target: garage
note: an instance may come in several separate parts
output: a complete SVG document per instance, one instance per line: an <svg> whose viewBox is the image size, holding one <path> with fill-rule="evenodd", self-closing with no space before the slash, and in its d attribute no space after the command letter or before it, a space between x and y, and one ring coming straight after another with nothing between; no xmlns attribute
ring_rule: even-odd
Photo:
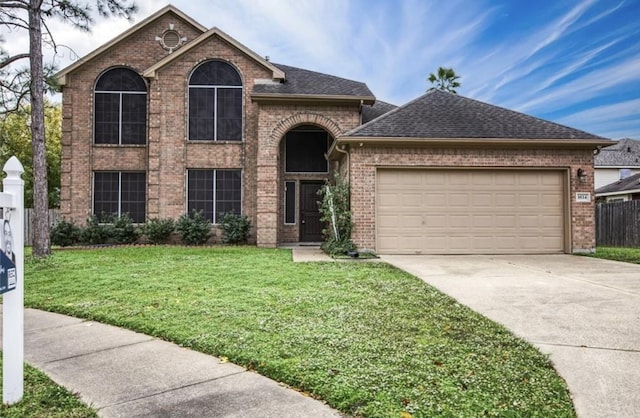
<svg viewBox="0 0 640 418"><path fill-rule="evenodd" d="M558 169L399 169L378 168L376 176L376 248L380 254L515 254L562 253L566 251L567 234L566 229L567 196L565 192L567 171Z"/></svg>

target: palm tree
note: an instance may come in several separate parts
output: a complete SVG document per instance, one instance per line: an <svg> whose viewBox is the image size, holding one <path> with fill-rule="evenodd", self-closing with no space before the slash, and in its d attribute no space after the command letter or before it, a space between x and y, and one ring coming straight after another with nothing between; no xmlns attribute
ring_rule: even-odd
<svg viewBox="0 0 640 418"><path fill-rule="evenodd" d="M431 73L428 78L428 81L434 85L427 90L429 91L437 89L450 92L457 95L456 88L460 87L460 83L457 80L461 77L456 75L454 70L451 68L439 67L437 73L438 74Z"/></svg>

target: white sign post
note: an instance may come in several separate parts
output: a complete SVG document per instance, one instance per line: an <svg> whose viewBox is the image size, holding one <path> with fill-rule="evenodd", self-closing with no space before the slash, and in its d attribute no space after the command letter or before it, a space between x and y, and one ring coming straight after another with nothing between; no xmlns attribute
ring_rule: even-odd
<svg viewBox="0 0 640 418"><path fill-rule="evenodd" d="M2 256L16 264L13 272L1 271L2 274L7 274L8 280L8 286L5 291L2 302L3 312L2 348L3 354L3 404L13 404L18 402L23 398L24 386L23 366L24 356L24 213L24 181L20 178L25 169L14 155L5 164L3 170L7 175L3 182L3 191L0 195L0 205L3 209L4 220L2 224ZM1 266L0 270L6 270L5 266Z"/></svg>

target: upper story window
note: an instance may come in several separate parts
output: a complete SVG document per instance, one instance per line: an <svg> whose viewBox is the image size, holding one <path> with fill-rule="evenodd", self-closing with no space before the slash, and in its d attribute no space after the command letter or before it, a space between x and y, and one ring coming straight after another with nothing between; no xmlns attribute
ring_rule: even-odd
<svg viewBox="0 0 640 418"><path fill-rule="evenodd" d="M147 87L142 77L136 72L126 68L117 68L105 72L97 81L94 93L95 114L94 119L94 140L96 144L112 144L119 145L146 144L147 92Z"/></svg>
<svg viewBox="0 0 640 418"><path fill-rule="evenodd" d="M199 140L214 141L242 141L242 80L236 69L226 62L218 61L209 61L198 66L192 74L189 83L189 140L195 141Z"/></svg>

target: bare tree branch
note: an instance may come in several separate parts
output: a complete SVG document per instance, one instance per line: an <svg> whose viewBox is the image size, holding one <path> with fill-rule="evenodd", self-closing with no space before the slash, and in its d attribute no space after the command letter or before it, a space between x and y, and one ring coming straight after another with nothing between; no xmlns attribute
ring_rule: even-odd
<svg viewBox="0 0 640 418"><path fill-rule="evenodd" d="M94 22L92 13L97 12L100 17L123 17L129 20L138 9L133 0L0 0L0 25L12 31L29 32L30 52L10 55L0 46L0 114L19 111L29 99L31 107L31 139L33 150L34 200L34 242L32 254L36 257L47 257L50 253L50 246L47 215L48 207L46 154L45 147L43 105L45 92L56 88L53 76L55 69L54 65L44 65L42 47L46 45L53 48L55 57L59 48L48 23L49 19L59 19L78 30L89 31ZM28 56L30 64L28 69L16 68L16 63ZM96 8L94 12L92 5Z"/></svg>
<svg viewBox="0 0 640 418"><path fill-rule="evenodd" d="M29 58L29 54L22 53L24 54L20 54L9 57L4 60L0 62L0 69L2 69L20 60Z"/></svg>

